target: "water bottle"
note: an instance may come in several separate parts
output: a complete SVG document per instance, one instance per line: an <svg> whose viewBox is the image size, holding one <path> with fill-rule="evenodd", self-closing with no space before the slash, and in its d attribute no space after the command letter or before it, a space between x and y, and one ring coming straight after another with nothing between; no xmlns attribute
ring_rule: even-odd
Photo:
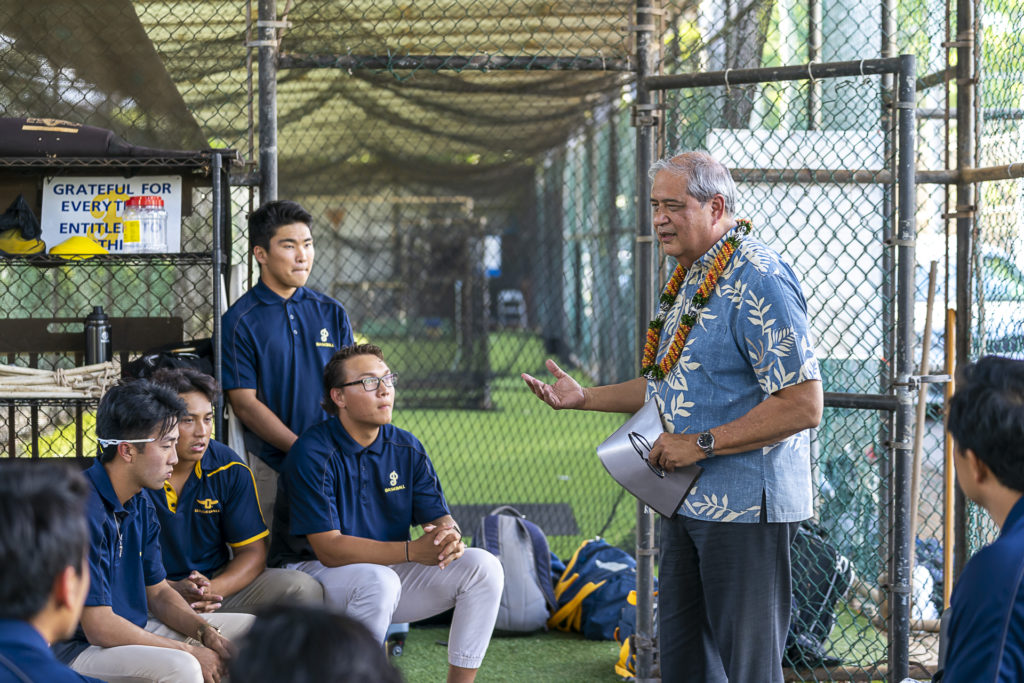
<svg viewBox="0 0 1024 683"><path fill-rule="evenodd" d="M91 365L112 360L111 335L111 326L110 319L104 312L102 306L94 306L92 312L85 318L86 364Z"/></svg>
<svg viewBox="0 0 1024 683"><path fill-rule="evenodd" d="M135 196L129 198L125 204L122 214L122 253L140 253L143 249L141 222L141 197Z"/></svg>
<svg viewBox="0 0 1024 683"><path fill-rule="evenodd" d="M140 196L141 210L141 235L142 251L148 253L165 253L167 249L167 213L164 208L164 203L162 197L150 195Z"/></svg>

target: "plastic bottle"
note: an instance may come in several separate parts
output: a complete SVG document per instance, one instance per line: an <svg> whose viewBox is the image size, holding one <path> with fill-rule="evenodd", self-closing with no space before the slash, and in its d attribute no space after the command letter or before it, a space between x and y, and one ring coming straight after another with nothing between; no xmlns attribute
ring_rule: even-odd
<svg viewBox="0 0 1024 683"><path fill-rule="evenodd" d="M111 326L110 319L104 312L102 306L94 306L92 311L85 319L86 364L91 365L112 360L111 333Z"/></svg>
<svg viewBox="0 0 1024 683"><path fill-rule="evenodd" d="M164 203L162 197L150 195L140 196L141 206L141 221L142 251L148 253L163 253L167 251L167 213L164 208Z"/></svg>
<svg viewBox="0 0 1024 683"><path fill-rule="evenodd" d="M126 253L140 253L143 249L141 222L141 197L135 196L129 198L125 204L121 217L122 227L122 245L121 252Z"/></svg>

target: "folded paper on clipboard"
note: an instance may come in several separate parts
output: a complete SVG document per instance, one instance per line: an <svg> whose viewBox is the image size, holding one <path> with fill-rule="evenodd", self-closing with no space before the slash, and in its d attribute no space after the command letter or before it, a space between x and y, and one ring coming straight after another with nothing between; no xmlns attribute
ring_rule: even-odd
<svg viewBox="0 0 1024 683"><path fill-rule="evenodd" d="M653 465L648 461L648 456L655 441L664 431L659 410L655 400L651 399L624 424L597 447L597 453L602 463L611 476L623 487L654 510L666 517L672 517L695 483L703 470L696 464L668 472Z"/></svg>

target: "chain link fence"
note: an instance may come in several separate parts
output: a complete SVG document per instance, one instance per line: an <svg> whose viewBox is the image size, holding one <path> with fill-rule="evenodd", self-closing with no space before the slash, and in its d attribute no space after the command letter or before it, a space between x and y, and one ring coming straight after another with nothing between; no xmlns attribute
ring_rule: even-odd
<svg viewBox="0 0 1024 683"><path fill-rule="evenodd" d="M430 451L460 520L476 518L498 503L519 506L547 532L558 555L568 556L583 538L598 535L631 549L636 507L599 466L593 447L621 423L621 416L549 411L526 390L518 373L543 374L549 356L589 385L633 378L637 346L633 259L637 190L635 129L631 125L636 22L632 2L464 2L278 1L276 19L279 196L302 202L313 214L317 255L309 285L342 301L352 318L357 336L381 345L401 381L395 423L416 433ZM846 170L892 168L894 155L885 76L860 76L693 89L666 95L660 142L664 152L704 146L737 171L743 216L794 265L805 288L828 392L887 393L892 378L895 284L891 248L895 198L887 182L849 182ZM0 25L0 115L62 118L110 129L131 143L168 149L232 148L245 159L231 171L229 264L244 287L258 276L247 254L245 215L259 200L256 190L258 2L1 2ZM957 16L944 2L906 0L880 13L875 2L660 2L656 26L665 74L876 58L889 36L893 53L914 53L918 64L918 169L956 168L956 118L950 47ZM839 680L887 661L886 600L890 501L889 414L829 407L815 440L816 522L830 545L852 564L851 587L835 605L836 623L824 647L833 660L793 661L801 680ZM99 260L43 268L10 256L1 259L2 318L81 318L96 303L119 316L180 317L185 339L211 335L214 290L205 255L127 263ZM1024 354L1020 179L980 184L977 194L971 353ZM1019 2L978 1L976 167L1020 162L1024 47L1015 28L1024 20ZM940 264L930 366L939 372L944 353L943 310L955 306L955 191L949 184L918 184L916 330L924 333L925 277L931 259ZM7 456L89 453L89 404L4 404ZM931 566L944 541L942 391L929 390L922 436L917 564ZM190 188L192 210L182 230L185 254L210 253L210 187ZM6 354L7 363L66 369L83 362L75 354L39 355L24 349ZM0 168L0 210L38 178ZM969 538L972 550L991 537L992 527L972 508ZM934 637L914 635L911 660L934 661ZM778 182L783 169L820 169L826 174L798 182ZM920 600L922 619L942 608L936 573L936 600Z"/></svg>

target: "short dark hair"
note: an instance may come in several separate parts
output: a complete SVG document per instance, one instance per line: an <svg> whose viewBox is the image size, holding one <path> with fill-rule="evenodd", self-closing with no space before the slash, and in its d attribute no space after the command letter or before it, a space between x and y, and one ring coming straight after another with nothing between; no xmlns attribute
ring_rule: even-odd
<svg viewBox="0 0 1024 683"><path fill-rule="evenodd" d="M63 464L40 462L1 462L0 467L0 558L0 619L29 620L45 608L56 577L69 566L81 572L89 544L84 508L90 490L81 473Z"/></svg>
<svg viewBox="0 0 1024 683"><path fill-rule="evenodd" d="M957 374L956 390L950 403L946 426L961 451L971 449L1005 487L1024 493L1024 362L996 356L985 356L976 362L961 367Z"/></svg>
<svg viewBox="0 0 1024 683"><path fill-rule="evenodd" d="M156 429L161 436L170 431L187 412L185 403L172 389L145 379L121 380L109 389L100 401L96 419L96 437L104 439L137 439L148 438ZM100 448L100 461L104 463L110 462L116 454L117 444Z"/></svg>
<svg viewBox="0 0 1024 683"><path fill-rule="evenodd" d="M344 369L344 363L350 358L361 355L373 355L384 361L382 349L374 344L364 343L358 343L343 347L332 356L325 368L323 378L323 394L321 405L326 412L337 415L338 410L331 397L331 389L340 387L346 380Z"/></svg>
<svg viewBox="0 0 1024 683"><path fill-rule="evenodd" d="M169 388L179 395L194 392L198 392L204 395L211 403L215 403L220 393L220 386L212 376L189 367L180 368L161 368L155 371L149 379L155 383Z"/></svg>
<svg viewBox="0 0 1024 683"><path fill-rule="evenodd" d="M361 683L365 681L378 681L382 683L401 683L402 677L388 661L380 644L365 626L350 617L319 606L286 605L279 604L259 611L252 627L241 640L238 652L229 665L230 679L250 683L276 683L281 680L296 683L319 683L326 680L335 683ZM280 653L289 653L283 658Z"/></svg>
<svg viewBox="0 0 1024 683"><path fill-rule="evenodd" d="M312 215L296 202L288 200L276 200L266 202L250 214L248 219L249 247L251 253L258 246L269 251L270 247L270 242L279 227L299 223L303 223L312 229Z"/></svg>

